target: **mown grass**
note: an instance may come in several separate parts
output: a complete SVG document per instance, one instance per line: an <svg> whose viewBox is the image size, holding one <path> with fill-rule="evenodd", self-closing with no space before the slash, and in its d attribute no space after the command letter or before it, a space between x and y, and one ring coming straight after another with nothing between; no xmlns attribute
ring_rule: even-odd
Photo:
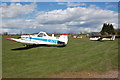
<svg viewBox="0 0 120 80"><path fill-rule="evenodd" d="M41 46L28 49L24 49L22 44L6 40L6 38L11 37L9 36L3 36L3 42L2 47L3 53L2 51L3 69L3 77L10 78L50 78L52 75L57 74L64 72L74 72L89 71L102 73L105 72L112 70L117 70L118 66L118 39L117 39L114 41L102 41L104 42L96 41L91 41L87 38L77 39L69 38L69 42L67 46L65 47ZM11 36L14 37L16 36Z"/></svg>

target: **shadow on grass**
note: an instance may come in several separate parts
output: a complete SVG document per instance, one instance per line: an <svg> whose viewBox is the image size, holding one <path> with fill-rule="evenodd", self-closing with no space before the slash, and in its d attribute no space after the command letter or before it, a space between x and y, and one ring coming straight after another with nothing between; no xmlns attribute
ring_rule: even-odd
<svg viewBox="0 0 120 80"><path fill-rule="evenodd" d="M61 48L66 46L62 45L47 45L43 44L41 45L28 45L27 47L23 47L12 49L10 49L16 51L19 50L25 50L38 47L56 47Z"/></svg>

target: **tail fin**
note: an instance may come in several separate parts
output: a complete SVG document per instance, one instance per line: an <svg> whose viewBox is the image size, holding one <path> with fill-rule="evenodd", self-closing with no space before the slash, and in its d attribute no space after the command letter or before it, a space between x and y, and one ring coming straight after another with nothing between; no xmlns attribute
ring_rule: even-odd
<svg viewBox="0 0 120 80"><path fill-rule="evenodd" d="M65 43L66 45L68 42L68 35L69 34L65 33L63 34L59 37L59 41L61 41Z"/></svg>
<svg viewBox="0 0 120 80"><path fill-rule="evenodd" d="M111 38L111 40L115 40L115 36L114 34Z"/></svg>

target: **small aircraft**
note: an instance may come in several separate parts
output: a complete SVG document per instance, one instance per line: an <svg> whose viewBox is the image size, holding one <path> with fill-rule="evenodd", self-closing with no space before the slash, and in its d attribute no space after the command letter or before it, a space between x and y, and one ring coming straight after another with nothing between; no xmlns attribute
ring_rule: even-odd
<svg viewBox="0 0 120 80"><path fill-rule="evenodd" d="M24 43L27 48L28 45L26 44L34 44L32 45L41 44L45 44L49 45L50 44L54 44L55 45L60 44L64 46L67 45L68 41L68 35L65 33L61 35L59 36L61 37L55 37L53 33L52 36L48 36L46 32L39 32L38 34L30 35L20 35L22 36L18 39L12 38L7 38L7 40L9 40L17 42Z"/></svg>
<svg viewBox="0 0 120 80"><path fill-rule="evenodd" d="M110 38L104 38L100 37L90 38L90 40L94 40L98 41L103 40L115 40L115 35L114 35Z"/></svg>

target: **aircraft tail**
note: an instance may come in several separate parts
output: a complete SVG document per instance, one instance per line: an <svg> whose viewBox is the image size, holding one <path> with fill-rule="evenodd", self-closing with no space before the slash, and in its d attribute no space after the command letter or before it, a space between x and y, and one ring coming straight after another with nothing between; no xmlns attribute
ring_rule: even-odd
<svg viewBox="0 0 120 80"><path fill-rule="evenodd" d="M111 38L111 40L115 40L115 36L114 34Z"/></svg>
<svg viewBox="0 0 120 80"><path fill-rule="evenodd" d="M69 34L65 33L63 34L59 37L59 41L66 43L65 44L65 46L68 42L68 35Z"/></svg>

